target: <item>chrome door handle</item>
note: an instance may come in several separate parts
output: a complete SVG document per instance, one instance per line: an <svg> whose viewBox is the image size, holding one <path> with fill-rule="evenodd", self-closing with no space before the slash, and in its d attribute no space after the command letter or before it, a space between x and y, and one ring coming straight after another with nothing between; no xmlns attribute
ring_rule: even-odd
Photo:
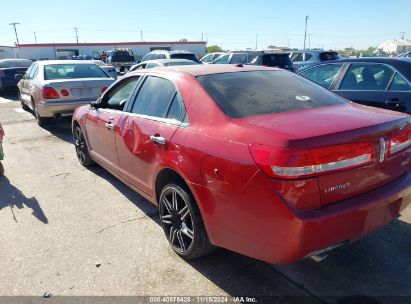
<svg viewBox="0 0 411 304"><path fill-rule="evenodd" d="M112 130L116 127L110 122L106 123L105 122L105 127L110 130Z"/></svg>
<svg viewBox="0 0 411 304"><path fill-rule="evenodd" d="M157 144L164 145L165 145L166 141L166 139L164 137L151 135L150 138L151 141Z"/></svg>

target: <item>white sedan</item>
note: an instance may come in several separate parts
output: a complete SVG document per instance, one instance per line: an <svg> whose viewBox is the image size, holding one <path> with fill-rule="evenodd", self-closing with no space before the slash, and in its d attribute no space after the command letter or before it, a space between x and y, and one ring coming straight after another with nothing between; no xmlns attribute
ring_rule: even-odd
<svg viewBox="0 0 411 304"><path fill-rule="evenodd" d="M47 123L48 118L61 116L72 115L76 107L95 101L115 80L106 73L97 65L88 61L64 60L35 61L26 72L18 84L19 95L22 107L26 110L31 109L34 113L38 124L41 126Z"/></svg>

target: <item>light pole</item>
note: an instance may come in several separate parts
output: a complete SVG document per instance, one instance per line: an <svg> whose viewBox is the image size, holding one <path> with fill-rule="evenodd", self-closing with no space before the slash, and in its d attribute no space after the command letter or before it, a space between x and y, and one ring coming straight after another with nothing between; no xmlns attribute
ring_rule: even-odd
<svg viewBox="0 0 411 304"><path fill-rule="evenodd" d="M17 45L17 58L19 58L19 54L18 49L20 43L19 42L18 36L16 28L16 25L19 25L20 23L13 22L13 23L8 24L12 26L13 26L15 34Z"/></svg>
<svg viewBox="0 0 411 304"><path fill-rule="evenodd" d="M76 43L78 44L79 43L78 40L79 36L78 38L78 28L76 27L74 27L74 29L76 37Z"/></svg>
<svg viewBox="0 0 411 304"><path fill-rule="evenodd" d="M305 19L305 27L304 42L304 48L303 48L305 51L306 47L306 41L307 31L307 27L309 16L306 16Z"/></svg>
<svg viewBox="0 0 411 304"><path fill-rule="evenodd" d="M309 48L307 49L311 49L311 35L313 34L308 34L309 38Z"/></svg>
<svg viewBox="0 0 411 304"><path fill-rule="evenodd" d="M35 40L35 44L37 44L37 41L36 32L33 32Z"/></svg>

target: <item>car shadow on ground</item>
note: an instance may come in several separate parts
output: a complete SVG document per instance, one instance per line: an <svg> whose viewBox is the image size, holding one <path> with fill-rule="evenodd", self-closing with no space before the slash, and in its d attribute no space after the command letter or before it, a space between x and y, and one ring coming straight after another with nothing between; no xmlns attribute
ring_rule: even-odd
<svg viewBox="0 0 411 304"><path fill-rule="evenodd" d="M390 223L361 240L334 250L330 252L329 257L319 263L307 259L293 265L272 265L275 269L310 291L317 296L326 299L331 296L345 296L371 297L367 303L411 303L411 285L408 281L411 277L411 224L396 218ZM341 300L337 303L364 303L362 302L352 302Z"/></svg>
<svg viewBox="0 0 411 304"><path fill-rule="evenodd" d="M320 263L307 259L292 265L271 265L222 249L218 249L208 256L195 260L186 262L230 295L234 296L243 295L263 297L261 302L274 303L320 303L325 301L329 303L406 303L410 299L403 296L411 296L411 284L408 284L411 273L411 225L401 220L393 220L390 224L359 241L339 248L330 253L329 257ZM90 170L110 183L156 223L160 225L157 208L102 168L94 165ZM310 297L297 297L304 294Z"/></svg>
<svg viewBox="0 0 411 304"><path fill-rule="evenodd" d="M12 185L6 176L0 176L0 211L4 208L10 208L13 218L17 223L18 221L13 210L15 208L21 209L26 208L32 209L32 215L45 224L48 224L48 220L39 203L35 197L29 198L24 195L19 189Z"/></svg>
<svg viewBox="0 0 411 304"><path fill-rule="evenodd" d="M12 101L19 101L18 93L17 90L7 90L5 91L0 91L0 98L3 98L8 99Z"/></svg>
<svg viewBox="0 0 411 304"><path fill-rule="evenodd" d="M72 135L71 126L72 117L70 115L69 117L53 118L49 119L48 123L42 128L51 133L51 134L64 141L70 143L74 143Z"/></svg>

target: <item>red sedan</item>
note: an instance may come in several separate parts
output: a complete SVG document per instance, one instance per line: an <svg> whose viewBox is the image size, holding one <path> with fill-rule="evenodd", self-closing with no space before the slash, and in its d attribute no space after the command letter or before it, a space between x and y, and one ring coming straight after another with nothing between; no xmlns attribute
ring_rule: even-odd
<svg viewBox="0 0 411 304"><path fill-rule="evenodd" d="M80 164L87 166L98 163L150 201L158 206L163 229L172 248L184 258L195 258L206 254L219 246L265 261L275 263L290 263L363 237L398 216L411 200L411 119L409 115L352 103L297 75L283 70L253 66L231 65L209 65L147 70L130 73L114 84L95 102L88 106L78 107L73 117L73 135Z"/></svg>

